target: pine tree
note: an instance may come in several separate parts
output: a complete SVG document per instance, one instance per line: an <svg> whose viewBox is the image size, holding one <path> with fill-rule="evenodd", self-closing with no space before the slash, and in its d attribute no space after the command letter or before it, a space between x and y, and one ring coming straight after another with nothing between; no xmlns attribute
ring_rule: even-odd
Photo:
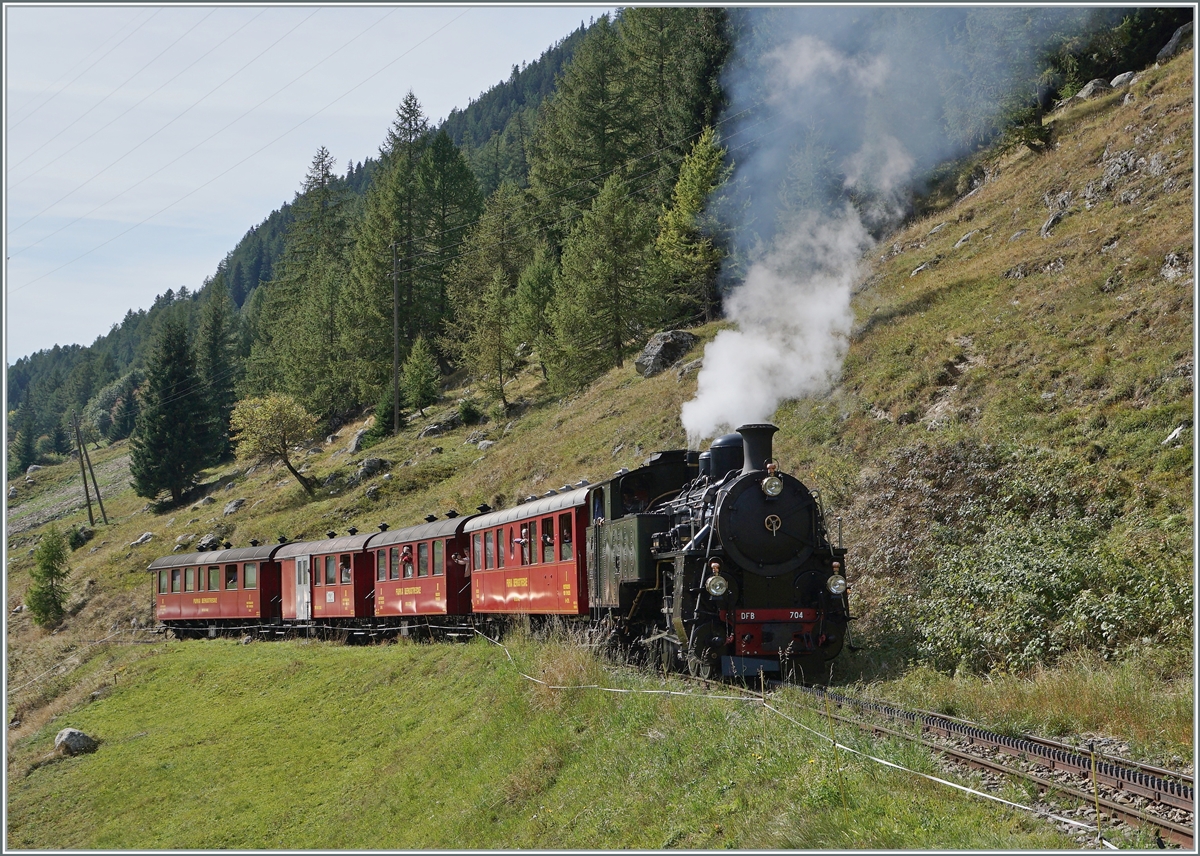
<svg viewBox="0 0 1200 856"><path fill-rule="evenodd" d="M420 335L414 343L404 364L401 371L400 385L405 401L409 407L418 410L423 417L425 407L436 402L439 396L439 382L440 374L436 360L424 337Z"/></svg>
<svg viewBox="0 0 1200 856"><path fill-rule="evenodd" d="M209 454L208 463L214 463L223 459L231 450L229 435L229 420L236 398L234 390L240 361L236 357L237 334L235 309L228 295L223 274L219 274L209 283L206 303L203 307L196 345L198 372L207 389L207 396L210 406L206 444Z"/></svg>
<svg viewBox="0 0 1200 856"><path fill-rule="evenodd" d="M58 625L64 616L67 599L66 581L69 576L67 540L52 522L42 537L34 553L35 567L30 571L31 583L25 595L25 603L35 623L43 627L52 627Z"/></svg>
<svg viewBox="0 0 1200 856"><path fill-rule="evenodd" d="M422 326L433 338L440 334L442 322L448 310L448 280L451 267L458 256L469 229L478 219L483 203L477 182L464 156L453 144L445 131L439 131L431 140L417 167L417 181L426 217L423 226L423 249L416 273L423 285L417 309Z"/></svg>
<svg viewBox="0 0 1200 856"><path fill-rule="evenodd" d="M662 294L657 286L653 249L653 224L642 207L629 197L627 185L618 176L611 176L582 222L571 232L564 247L556 304L552 314L555 353L551 356L552 380L560 387L573 389L610 368L622 366L627 350L663 318Z"/></svg>
<svg viewBox="0 0 1200 856"><path fill-rule="evenodd" d="M164 324L146 370L145 394L130 448L130 469L136 494L153 500L163 491L169 491L173 503L180 501L194 477L204 467L206 433L204 421L196 417L207 413L207 404L203 385L196 370L195 360L184 324L179 319L168 319Z"/></svg>

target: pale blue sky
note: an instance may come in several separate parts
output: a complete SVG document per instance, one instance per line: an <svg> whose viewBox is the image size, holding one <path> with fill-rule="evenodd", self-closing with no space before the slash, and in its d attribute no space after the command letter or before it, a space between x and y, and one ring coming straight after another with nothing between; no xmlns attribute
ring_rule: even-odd
<svg viewBox="0 0 1200 856"><path fill-rule="evenodd" d="M57 344L90 344L132 309L145 308L167 288L196 290L246 231L294 195L318 146L327 146L343 174L348 162L376 155L400 99L411 87L434 122L508 76L513 65L532 61L555 42L611 7L575 6L102 6L4 5L5 136L5 362Z"/></svg>

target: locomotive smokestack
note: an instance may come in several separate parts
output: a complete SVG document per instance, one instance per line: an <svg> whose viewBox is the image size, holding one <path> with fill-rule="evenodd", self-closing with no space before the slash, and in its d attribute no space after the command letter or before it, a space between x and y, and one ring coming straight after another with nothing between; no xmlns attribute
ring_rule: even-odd
<svg viewBox="0 0 1200 856"><path fill-rule="evenodd" d="M772 460L773 446L772 437L778 430L777 426L767 423L743 425L736 430L742 435L743 441L744 458L742 473L746 474L764 469L767 462Z"/></svg>

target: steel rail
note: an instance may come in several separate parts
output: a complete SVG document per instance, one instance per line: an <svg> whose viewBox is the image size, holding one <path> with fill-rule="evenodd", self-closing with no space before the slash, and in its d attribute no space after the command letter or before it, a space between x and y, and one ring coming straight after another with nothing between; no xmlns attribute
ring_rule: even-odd
<svg viewBox="0 0 1200 856"><path fill-rule="evenodd" d="M997 734L959 720L929 713L918 713L879 703L853 698L834 692L813 687L797 687L808 694L827 699L840 705L873 712L898 720L905 720L919 725L924 730L946 737L957 737L975 745L988 746L1055 770L1092 774L1094 760L1073 748L1063 749L1053 741L1034 740ZM1172 781L1161 773L1152 773L1100 760L1094 762L1097 781L1115 789L1138 795L1159 803L1194 813L1194 791L1192 785L1183 781ZM1183 774L1169 774L1182 780Z"/></svg>
<svg viewBox="0 0 1200 856"><path fill-rule="evenodd" d="M1159 831L1168 839L1188 849L1193 848L1194 832L1192 828L1149 814L1131 806L1126 806L1105 798L1099 798L1061 783L1052 781L976 756L955 748L927 741L898 730L837 714L829 713L830 717L841 722L856 726L862 730L871 732L877 736L886 735L909 741L928 749L942 754L975 768L999 774L1015 776L1036 784L1039 788L1075 797L1085 804L1099 803L1100 807L1109 814L1125 822L1148 825Z"/></svg>

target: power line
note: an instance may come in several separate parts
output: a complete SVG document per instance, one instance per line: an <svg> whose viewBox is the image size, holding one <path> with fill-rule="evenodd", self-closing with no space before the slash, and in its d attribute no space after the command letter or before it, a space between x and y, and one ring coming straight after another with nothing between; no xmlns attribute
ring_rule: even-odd
<svg viewBox="0 0 1200 856"><path fill-rule="evenodd" d="M166 81L104 125L66 150L25 177L9 185L9 190L14 189L30 179L40 174L59 160L93 138L129 113L194 66L198 62L206 57L231 38L239 33L247 26L267 11L264 9L252 18L244 23L203 54L198 57ZM123 83L107 95L91 109L95 109L101 103L109 97L119 91L125 84ZM199 26L208 16L207 16L191 28L173 44L172 42L172 46ZM55 140L71 127L69 125L43 145L47 145ZM21 161L8 168L10 172L13 169L31 158L36 152L31 154ZM141 70L144 70L151 63L147 63ZM80 120L78 118L72 125L72 126ZM214 14L216 10L214 9L210 14ZM155 59L162 55L161 52ZM128 84L128 79L124 82Z"/></svg>
<svg viewBox="0 0 1200 856"><path fill-rule="evenodd" d="M354 91L391 67L417 48L465 16L471 9L467 9L457 16L418 42L372 74L329 102L324 106L261 147L212 178L130 227L57 267L12 290L17 291L28 287L100 249L177 205L254 157L328 109Z"/></svg>
<svg viewBox="0 0 1200 856"><path fill-rule="evenodd" d="M74 78L60 89L7 129L9 133L39 111L100 62L112 53L117 48L140 30L162 11L162 7L154 11L151 15L98 59L82 71Z"/></svg>

